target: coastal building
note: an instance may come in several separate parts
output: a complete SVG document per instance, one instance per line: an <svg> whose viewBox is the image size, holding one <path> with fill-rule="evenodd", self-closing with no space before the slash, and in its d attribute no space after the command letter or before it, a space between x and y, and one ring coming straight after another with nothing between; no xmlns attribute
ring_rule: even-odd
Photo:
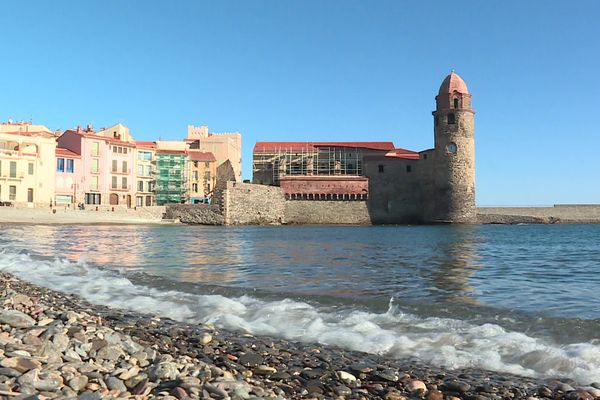
<svg viewBox="0 0 600 400"><path fill-rule="evenodd" d="M280 186L287 201L364 201L371 221L375 223L405 223L418 222L437 223L472 222L475 218L474 121L474 112L471 106L471 95L464 81L454 71L444 79L435 98L437 108L433 111L434 133L434 147L420 152L397 148L390 142L256 142L253 154L253 183Z"/></svg>
<svg viewBox="0 0 600 400"><path fill-rule="evenodd" d="M241 155L242 148L241 139L241 135L239 132L225 133L218 133L210 132L207 126L201 126L197 127L192 125L188 125L186 143L188 143L190 149L200 150L213 153L216 159L216 167L218 168L228 161L233 169L235 180L241 182L242 178Z"/></svg>
<svg viewBox="0 0 600 400"><path fill-rule="evenodd" d="M79 191L83 176L81 155L65 148L57 147L55 152L56 158L56 171L54 204L57 206L66 205L69 207L73 207L83 200Z"/></svg>
<svg viewBox="0 0 600 400"><path fill-rule="evenodd" d="M188 202L193 204L196 203L208 203L212 197L214 189L216 185L216 157L210 152L206 152L198 150L188 150L187 174L188 180Z"/></svg>
<svg viewBox="0 0 600 400"><path fill-rule="evenodd" d="M156 141L156 181L155 192L157 205L163 205L169 203L186 203L188 199L187 174L187 144L182 141Z"/></svg>
<svg viewBox="0 0 600 400"><path fill-rule="evenodd" d="M106 205L131 207L134 193L132 184L133 180L133 173L135 141L119 126L114 130L107 129L96 132L89 125L86 129L79 128L65 131L57 140L59 146L81 156L81 164L82 174L79 191L84 203L88 205Z"/></svg>
<svg viewBox="0 0 600 400"><path fill-rule="evenodd" d="M21 207L49 207L54 200L55 183L54 172L55 153L56 145L54 134L45 126L35 125L29 122L15 122L0 123L0 200L3 204Z"/></svg>
<svg viewBox="0 0 600 400"><path fill-rule="evenodd" d="M136 207L149 206L153 206L156 202L154 193L156 181L154 173L154 165L156 162L156 142L150 142L136 141L135 159L136 161L135 169L136 177Z"/></svg>

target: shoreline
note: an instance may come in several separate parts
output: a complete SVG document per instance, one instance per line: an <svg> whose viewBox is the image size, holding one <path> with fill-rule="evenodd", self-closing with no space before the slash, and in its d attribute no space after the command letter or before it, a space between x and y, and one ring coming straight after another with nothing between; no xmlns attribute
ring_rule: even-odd
<svg viewBox="0 0 600 400"><path fill-rule="evenodd" d="M88 210L78 210L59 208L48 209L36 208L22 208L0 207L0 223L13 224L44 225L144 225L148 224L161 225L166 225L178 223L178 221L173 220L163 219L164 207L155 207L152 209L116 209L112 212L109 208L105 208L98 211Z"/></svg>
<svg viewBox="0 0 600 400"><path fill-rule="evenodd" d="M417 360L396 360L376 355L316 344L309 344L222 330L211 326L185 324L164 318L91 304L81 298L27 283L7 273L0 273L0 299L4 305L0 312L0 367L0 396L17 399L20 394L40 394L48 398L138 398L289 399L312 398L404 400L410 398L424 398L428 400L473 399L478 400L508 398L519 399L540 398L589 400L600 397L600 390L594 387L580 388L571 380L527 378L506 373L472 369L449 370L425 364Z"/></svg>

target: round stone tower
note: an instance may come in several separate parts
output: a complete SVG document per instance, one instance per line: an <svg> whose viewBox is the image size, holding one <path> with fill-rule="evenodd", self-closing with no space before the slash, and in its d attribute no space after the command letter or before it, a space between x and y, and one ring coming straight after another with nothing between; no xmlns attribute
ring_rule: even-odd
<svg viewBox="0 0 600 400"><path fill-rule="evenodd" d="M475 160L474 137L474 112L471 107L471 96L463 79L452 71L441 84L436 100L436 110L432 113L434 117L434 129L435 139L433 211L432 222L453 223L464 223L475 222L476 215L475 198Z"/></svg>

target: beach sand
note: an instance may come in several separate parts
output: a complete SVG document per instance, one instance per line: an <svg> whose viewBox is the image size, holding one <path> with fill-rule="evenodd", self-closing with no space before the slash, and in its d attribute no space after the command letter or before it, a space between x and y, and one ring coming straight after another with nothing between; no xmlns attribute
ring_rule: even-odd
<svg viewBox="0 0 600 400"><path fill-rule="evenodd" d="M0 207L0 223L54 224L171 224L175 221L162 219L166 208L157 206L144 208L134 209L116 208L114 212L110 207L101 207L98 211L90 208L86 210L75 210L62 207L52 208L26 208Z"/></svg>

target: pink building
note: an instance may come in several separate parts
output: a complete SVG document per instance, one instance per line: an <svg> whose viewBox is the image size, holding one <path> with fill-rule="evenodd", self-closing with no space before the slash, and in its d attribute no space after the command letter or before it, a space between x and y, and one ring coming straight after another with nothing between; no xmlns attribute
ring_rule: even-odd
<svg viewBox="0 0 600 400"><path fill-rule="evenodd" d="M83 175L81 155L65 148L56 147L56 159L55 198L55 205L75 205L83 200L79 194L79 190L83 180Z"/></svg>
<svg viewBox="0 0 600 400"><path fill-rule="evenodd" d="M115 134L114 137L98 135L92 128L68 130L57 139L58 146L81 156L81 181L78 189L77 200L81 199L86 205L123 205L131 208L134 195L134 155L135 143L123 140L121 134Z"/></svg>

